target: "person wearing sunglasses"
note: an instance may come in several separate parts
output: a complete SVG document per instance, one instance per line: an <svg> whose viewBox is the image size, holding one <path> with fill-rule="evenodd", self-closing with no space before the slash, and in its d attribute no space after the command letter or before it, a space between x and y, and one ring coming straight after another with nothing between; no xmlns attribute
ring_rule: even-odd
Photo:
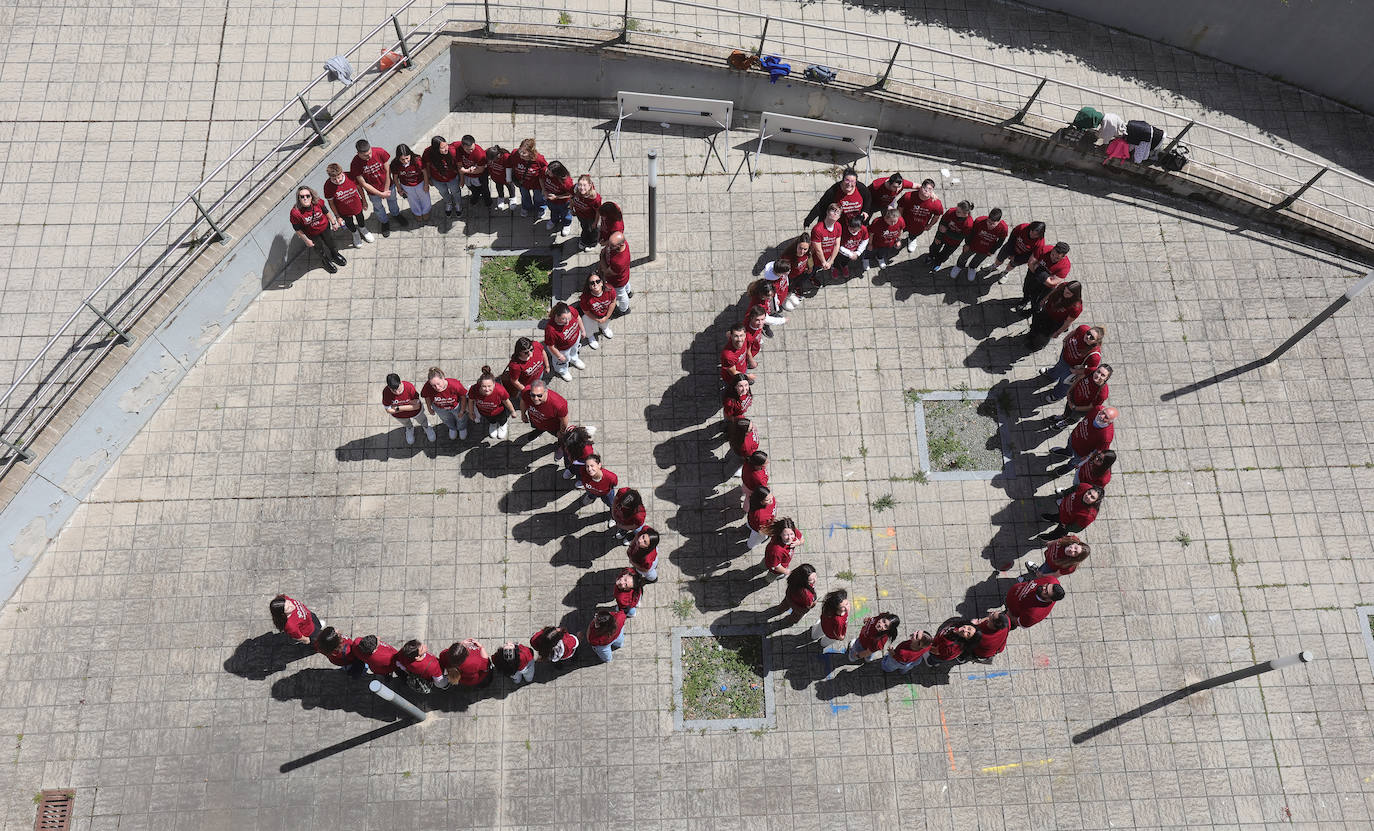
<svg viewBox="0 0 1374 831"><path fill-rule="evenodd" d="M290 212L290 222L297 235L309 249L314 249L319 254L324 268L329 273L337 273L338 266L347 264L346 258L338 251L331 232L342 225L341 221L331 213L328 207L314 190L306 186L297 188L295 203Z"/></svg>

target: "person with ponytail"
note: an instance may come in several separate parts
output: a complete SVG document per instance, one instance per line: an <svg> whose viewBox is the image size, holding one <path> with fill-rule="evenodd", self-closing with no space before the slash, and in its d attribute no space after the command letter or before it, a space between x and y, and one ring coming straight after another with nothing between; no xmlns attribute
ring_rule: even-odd
<svg viewBox="0 0 1374 831"><path fill-rule="evenodd" d="M613 658L613 651L620 648L624 641L624 631L627 615L618 609L608 609L602 608L595 611L585 635L585 641L597 657L603 662L610 662Z"/></svg>
<svg viewBox="0 0 1374 831"><path fill-rule="evenodd" d="M630 540L644 528L647 514L643 500L639 492L632 488L619 488L611 504L611 517L616 529L615 536L624 545L628 545Z"/></svg>
<svg viewBox="0 0 1374 831"><path fill-rule="evenodd" d="M507 642L491 657L492 667L497 671L508 676L516 685L532 681L536 670L535 652L528 646L511 642Z"/></svg>
<svg viewBox="0 0 1374 831"><path fill-rule="evenodd" d="M742 418L732 422L726 422L725 427L726 437L732 452L741 462L740 466L733 472L732 477L741 477L743 472L743 461L761 449L759 443L752 429L752 421L747 418Z"/></svg>
<svg viewBox="0 0 1374 831"><path fill-rule="evenodd" d="M479 380L471 386L468 392L469 418L473 423L485 422L488 426L488 437L493 436L500 440L506 439L508 430L507 422L510 416L515 414L515 409L504 386L498 384L490 366L482 366Z"/></svg>
<svg viewBox="0 0 1374 831"><path fill-rule="evenodd" d="M806 563L799 566L788 575L786 583L785 603L789 606L791 616L799 619L816 604L816 571L813 565Z"/></svg>
<svg viewBox="0 0 1374 831"><path fill-rule="evenodd" d="M742 420L754 401L751 389L751 384L747 376L737 374L732 384L722 392L722 406L725 419L727 423Z"/></svg>
<svg viewBox="0 0 1374 831"><path fill-rule="evenodd" d="M847 651L848 659L866 662L881 658L884 649L891 638L897 634L901 619L895 614L885 612L865 618L858 635L850 644Z"/></svg>
<svg viewBox="0 0 1374 831"><path fill-rule="evenodd" d="M747 542L747 548L752 549L768 537L768 530L773 523L776 509L776 501L770 489L765 486L754 491L750 497L748 514L746 520L750 533Z"/></svg>
<svg viewBox="0 0 1374 831"><path fill-rule="evenodd" d="M644 580L649 583L657 582L658 578L656 563L658 556L657 547L660 541L660 534L650 526L644 526L635 533L630 541L627 556L631 565Z"/></svg>
<svg viewBox="0 0 1374 831"><path fill-rule="evenodd" d="M818 643L823 654L841 654L846 650L847 621L852 608L845 589L837 589L828 593L822 603L820 621L811 629L811 635Z"/></svg>
<svg viewBox="0 0 1374 831"><path fill-rule="evenodd" d="M269 602L269 612L276 628L298 643L303 644L311 644L318 640L321 631L325 628L325 624L301 602L280 593Z"/></svg>
<svg viewBox="0 0 1374 831"><path fill-rule="evenodd" d="M576 488L581 489L580 474L586 460L596 452L592 438L593 432L591 427L576 425L572 425L559 438L555 457L563 462L565 468L562 474L564 479L574 480Z"/></svg>
<svg viewBox="0 0 1374 831"><path fill-rule="evenodd" d="M766 468L768 461L768 455L765 451L759 450L749 455L744 461L741 467L741 487L742 491L741 502L741 508L747 507L750 494L761 487L767 487L769 483L769 476Z"/></svg>
<svg viewBox="0 0 1374 831"><path fill-rule="evenodd" d="M431 140L430 147L422 154L422 162L429 180L444 198L444 210L446 216L462 217L462 180L460 176L461 166L457 145L446 141L444 137L435 135Z"/></svg>

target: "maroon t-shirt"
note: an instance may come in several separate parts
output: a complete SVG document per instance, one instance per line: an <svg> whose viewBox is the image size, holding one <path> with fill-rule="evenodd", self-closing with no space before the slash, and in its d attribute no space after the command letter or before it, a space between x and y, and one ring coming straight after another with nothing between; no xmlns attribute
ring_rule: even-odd
<svg viewBox="0 0 1374 831"><path fill-rule="evenodd" d="M623 611L618 610L611 613L612 619L612 624L609 630L597 630L589 625L586 635L587 644L594 646L608 646L618 638L623 630L627 617Z"/></svg>
<svg viewBox="0 0 1374 831"><path fill-rule="evenodd" d="M447 152L440 153L436 147L432 146L423 151L422 160L424 165L429 171L431 179L440 182L450 182L458 176L460 171L460 165L457 151L459 146L455 143L449 143Z"/></svg>
<svg viewBox="0 0 1374 831"><path fill-rule="evenodd" d="M899 200L904 191L913 190L916 186L911 182L905 179L895 191L891 190L888 185L888 179L884 177L874 181L870 186L870 201L873 212L879 214L891 205Z"/></svg>
<svg viewBox="0 0 1374 831"><path fill-rule="evenodd" d="M999 631L990 631L986 624L976 626L981 634L972 647L972 652L975 657L982 658L990 658L1002 652L1005 648L1010 630L1010 626L1006 626Z"/></svg>
<svg viewBox="0 0 1374 831"><path fill-rule="evenodd" d="M287 617L283 632L293 639L308 638L315 632L314 620L308 608L302 602L284 596L285 599L294 605L294 609Z"/></svg>
<svg viewBox="0 0 1374 831"><path fill-rule="evenodd" d="M317 236L329 229L329 209L322 200L312 200L311 206L303 211L298 205L290 210L290 221L293 228L306 234L311 237Z"/></svg>
<svg viewBox="0 0 1374 831"><path fill-rule="evenodd" d="M992 222L989 217L985 216L977 219L970 230L967 243L970 250L976 253L989 254L996 250L1008 236L1008 226L1004 221Z"/></svg>
<svg viewBox="0 0 1374 831"><path fill-rule="evenodd" d="M534 379L542 377L546 367L544 345L538 342L533 342L530 358L522 362L512 358L508 363L505 374L505 379L512 379L524 386L528 386Z"/></svg>
<svg viewBox="0 0 1374 831"><path fill-rule="evenodd" d="M951 208L943 214L936 230L936 239L943 244L956 244L964 240L972 230L975 219L970 215L962 218L958 217L957 208Z"/></svg>
<svg viewBox="0 0 1374 831"><path fill-rule="evenodd" d="M594 497L602 497L612 492L618 486L618 476L608 469L602 468L600 479L592 479L584 466L579 473L579 480L583 485L586 493Z"/></svg>
<svg viewBox="0 0 1374 831"><path fill-rule="evenodd" d="M1100 502L1089 505L1083 501L1083 494L1094 486L1084 483L1080 483L1072 494L1060 500L1058 516L1061 524L1069 527L1080 528L1085 528L1093 522L1098 514Z"/></svg>
<svg viewBox="0 0 1374 831"><path fill-rule="evenodd" d="M392 175L400 184L412 187L422 184L424 180L424 169L422 159L418 156L412 153L409 164L402 164L399 158L392 161L391 166Z"/></svg>
<svg viewBox="0 0 1374 831"><path fill-rule="evenodd" d="M918 236L929 228L944 212L942 201L933 196L926 200L919 200L914 190L903 195L898 203L902 210L908 233L912 236Z"/></svg>
<svg viewBox="0 0 1374 831"><path fill-rule="evenodd" d="M423 409L419 405L420 397L413 384L408 381L403 381L399 391L393 392L390 387L384 386L382 393L382 404L388 407L395 405L414 404L415 408L411 410L403 408L398 412L390 414L395 418L404 419L413 417Z"/></svg>
<svg viewBox="0 0 1374 831"><path fill-rule="evenodd" d="M557 325L551 317L545 327L544 345L556 348L560 351L567 350L580 341L583 333L580 315L575 313L570 315L567 323L561 326Z"/></svg>
<svg viewBox="0 0 1374 831"><path fill-rule="evenodd" d="M363 658L364 662L375 675L387 675L394 671L396 667L395 659L399 652L395 647L379 642L377 647L371 655Z"/></svg>
<svg viewBox="0 0 1374 831"><path fill-rule="evenodd" d="M512 177L516 184L531 190L539 189L544 172L547 167L547 161L543 155L536 153L534 158L527 160L517 152L511 152L509 161Z"/></svg>
<svg viewBox="0 0 1374 831"><path fill-rule="evenodd" d="M1058 579L1053 576L1042 576L1031 580L1017 583L1009 591L1005 603L1008 614L1020 627L1029 627L1047 617L1056 601L1043 601L1036 595L1039 585L1058 584Z"/></svg>
<svg viewBox="0 0 1374 831"><path fill-rule="evenodd" d="M1045 551L1045 564L1053 570L1063 574L1069 574L1075 572L1079 563L1066 562L1063 558L1063 553L1067 546L1073 543L1082 543L1076 535L1067 535L1062 538L1054 541L1047 545Z"/></svg>
<svg viewBox="0 0 1374 831"><path fill-rule="evenodd" d="M505 403L510 397L506 389L500 384L494 384L490 393L484 396L478 391L480 384L475 384L468 390L468 399L472 401L477 412L486 417L496 416L505 410Z"/></svg>
<svg viewBox="0 0 1374 831"><path fill-rule="evenodd" d="M838 222L830 227L826 227L823 219L811 229L811 239L813 246L813 256L814 264L819 265L821 259L830 257L837 250L843 231L843 225Z"/></svg>
<svg viewBox="0 0 1374 831"><path fill-rule="evenodd" d="M632 257L627 243L618 253L612 252L609 247L602 249L600 260L602 277L607 285L613 288L622 288L629 283Z"/></svg>
<svg viewBox="0 0 1374 831"><path fill-rule="evenodd" d="M636 507L631 515L624 506L626 491L622 489L617 495L613 501L611 512L612 519L618 526L636 529L644 525L647 515L646 508L642 503Z"/></svg>
<svg viewBox="0 0 1374 831"><path fill-rule="evenodd" d="M410 661L398 652L395 657L396 665L413 675L428 678L436 678L444 674L442 666L437 656L428 652L414 661Z"/></svg>
<svg viewBox="0 0 1374 831"><path fill-rule="evenodd" d="M562 420L568 416L569 408L566 399L558 393L552 390L547 390L545 400L536 406L531 401L529 389L521 391L521 400L531 426L536 429L556 435Z"/></svg>
<svg viewBox="0 0 1374 831"><path fill-rule="evenodd" d="M1022 223L1011 230L1011 237L1014 247L1014 255L1018 257L1028 256L1035 250L1036 246L1043 242L1043 237L1033 238L1029 236L1030 223Z"/></svg>
<svg viewBox="0 0 1374 831"><path fill-rule="evenodd" d="M1089 407L1098 407L1107 401L1109 393L1109 385L1104 383L1099 385L1094 382L1091 375L1086 375L1071 387L1068 397L1069 403L1076 408Z"/></svg>
<svg viewBox="0 0 1374 831"><path fill-rule="evenodd" d="M753 396L751 392L747 392L743 397L737 398L732 390L726 392L722 397L724 415L726 419L737 420L743 417L752 404Z"/></svg>
<svg viewBox="0 0 1374 831"><path fill-rule="evenodd" d="M598 320L603 319L609 314L616 301L616 293L611 290L603 290L600 295L594 295L584 289L575 305L579 313L587 315Z"/></svg>
<svg viewBox="0 0 1374 831"><path fill-rule="evenodd" d="M747 462L742 467L741 476L744 487L750 491L756 490L761 487L765 487L769 484L769 479L766 467L760 467L756 468Z"/></svg>
<svg viewBox="0 0 1374 831"><path fill-rule="evenodd" d="M334 200L337 204L338 211L341 216L357 216L363 212L365 205L365 199L362 188L346 172L343 176L343 183L336 183L331 180L326 180L323 189L325 199Z"/></svg>
<svg viewBox="0 0 1374 831"><path fill-rule="evenodd" d="M467 390L462 383L452 378L446 378L446 388L441 391L433 387L433 380L427 381L420 392L421 396L437 410L454 410L459 408L467 394Z"/></svg>
<svg viewBox="0 0 1374 831"><path fill-rule="evenodd" d="M905 227L905 221L900 217L892 224L888 224L887 219L881 216L870 225L870 237L872 241L872 245L880 249L893 248L898 246Z"/></svg>
<svg viewBox="0 0 1374 831"><path fill-rule="evenodd" d="M722 350L720 354L720 373L722 380L731 381L736 375L728 370L732 368L739 374L747 374L750 351L748 341L737 349L731 348L728 343Z"/></svg>
<svg viewBox="0 0 1374 831"><path fill-rule="evenodd" d="M1090 459L1085 459L1079 466L1077 470L1079 482L1093 485L1104 489L1112 477L1112 468L1106 468L1099 470L1095 470Z"/></svg>
<svg viewBox="0 0 1374 831"><path fill-rule="evenodd" d="M1099 407L1087 413L1071 433L1069 439L1069 444L1075 456L1085 458L1090 455L1093 450L1108 450L1114 438L1114 422L1104 427L1097 427L1094 422L1098 414L1103 408Z"/></svg>
<svg viewBox="0 0 1374 831"><path fill-rule="evenodd" d="M380 147L372 147L368 157L364 159L355 154L350 163L349 173L355 182L365 182L380 191L386 189L388 164L391 157L387 151Z"/></svg>
<svg viewBox="0 0 1374 831"><path fill-rule="evenodd" d="M848 611L838 614L829 614L823 611L820 622L822 631L825 636L833 640L840 640L845 638L847 633L847 623L849 615Z"/></svg>
<svg viewBox="0 0 1374 831"><path fill-rule="evenodd" d="M891 630L879 632L876 628L876 618L869 618L862 626L857 639L861 649L871 652L881 651L892 637Z"/></svg>
<svg viewBox="0 0 1374 831"><path fill-rule="evenodd" d="M917 646L912 638L895 645L890 653L894 661L904 664L914 663L931 650L931 645Z"/></svg>

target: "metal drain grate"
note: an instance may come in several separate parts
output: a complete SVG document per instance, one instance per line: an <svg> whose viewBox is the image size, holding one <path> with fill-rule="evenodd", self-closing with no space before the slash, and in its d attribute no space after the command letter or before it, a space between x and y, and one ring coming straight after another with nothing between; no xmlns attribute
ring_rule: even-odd
<svg viewBox="0 0 1374 831"><path fill-rule="evenodd" d="M44 790L40 792L36 819L34 827L35 831L66 831L70 825L75 793L70 790Z"/></svg>

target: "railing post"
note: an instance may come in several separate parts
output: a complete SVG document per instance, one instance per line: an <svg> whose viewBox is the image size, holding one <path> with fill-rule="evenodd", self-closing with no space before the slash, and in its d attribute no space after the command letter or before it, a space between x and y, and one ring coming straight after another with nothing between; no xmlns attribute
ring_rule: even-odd
<svg viewBox="0 0 1374 831"><path fill-rule="evenodd" d="M769 26L772 17L765 17L765 20L758 47L755 53L761 56L764 54L764 47Z"/></svg>
<svg viewBox="0 0 1374 831"><path fill-rule="evenodd" d="M22 462L31 462L35 457L34 453L18 445L3 438L0 438L0 447L7 448L9 453L17 456Z"/></svg>
<svg viewBox="0 0 1374 831"><path fill-rule="evenodd" d="M88 309L94 313L115 333L119 340L127 345L132 345L136 339L126 331L120 329L106 314L102 312L87 299L83 303Z"/></svg>
<svg viewBox="0 0 1374 831"><path fill-rule="evenodd" d="M629 41L630 0L625 0L623 16L622 17L622 30L620 38L620 42L625 43Z"/></svg>
<svg viewBox="0 0 1374 831"><path fill-rule="evenodd" d="M1183 137L1194 126L1195 122L1190 120L1171 140L1161 154L1170 152L1177 146Z"/></svg>
<svg viewBox="0 0 1374 831"><path fill-rule="evenodd" d="M1048 82L1048 78L1042 78L1036 89L1013 117L1007 123L1020 123L1028 113L1032 105Z"/></svg>
<svg viewBox="0 0 1374 831"><path fill-rule="evenodd" d="M403 58L402 68L411 68L411 62L407 44L397 17L394 13L391 18L398 38Z"/></svg>
<svg viewBox="0 0 1374 831"><path fill-rule="evenodd" d="M648 230L649 234L648 249L648 258L651 262L657 260L657 191L658 153L657 149L651 149L647 151L648 167Z"/></svg>
<svg viewBox="0 0 1374 831"><path fill-rule="evenodd" d="M1317 180L1330 169L1324 166L1321 170L1293 193L1271 208L1274 211L1286 209L1299 199Z"/></svg>
<svg viewBox="0 0 1374 831"><path fill-rule="evenodd" d="M316 135L317 141L320 146L327 146L329 143L316 120L315 115L305 100L302 93L296 96L302 105L309 123Z"/></svg>
<svg viewBox="0 0 1374 831"><path fill-rule="evenodd" d="M217 242L222 245L230 241L231 237L223 232L214 221L198 200L194 193L190 197L201 216L211 228Z"/></svg>
<svg viewBox="0 0 1374 831"><path fill-rule="evenodd" d="M877 81L877 86L881 87L885 85L890 75L903 43L899 41L894 49L892 56L889 61L882 76Z"/></svg>
<svg viewBox="0 0 1374 831"><path fill-rule="evenodd" d="M484 12L484 22L485 20L483 31L484 36L489 36L492 34L492 30L489 5L489 0L483 0Z"/></svg>

